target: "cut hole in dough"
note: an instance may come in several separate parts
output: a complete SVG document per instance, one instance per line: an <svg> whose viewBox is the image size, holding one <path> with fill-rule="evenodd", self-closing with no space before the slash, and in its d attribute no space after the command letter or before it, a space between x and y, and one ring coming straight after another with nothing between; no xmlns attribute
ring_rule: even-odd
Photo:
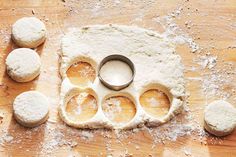
<svg viewBox="0 0 236 157"><path fill-rule="evenodd" d="M168 113L170 106L170 102L167 95L163 92L157 89L150 89L143 93L140 97L140 103L144 110L150 115L154 117L159 118L163 117Z"/></svg>
<svg viewBox="0 0 236 157"><path fill-rule="evenodd" d="M67 76L71 82L71 83L75 85L84 86L88 84L90 82L94 82L94 81L96 77L96 72L92 65L86 62L79 61L81 62L77 62L71 65L69 69L67 71Z"/></svg>
<svg viewBox="0 0 236 157"><path fill-rule="evenodd" d="M80 122L80 123L88 120L92 118L96 113L98 109L97 102L96 98L92 95L86 92L81 92L70 99L66 106L66 113L68 118L75 122Z"/></svg>
<svg viewBox="0 0 236 157"><path fill-rule="evenodd" d="M132 120L136 113L136 109L135 105L128 97L122 96L113 96L106 99L105 100L102 104L102 108L105 115L108 119L114 123L124 124Z"/></svg>

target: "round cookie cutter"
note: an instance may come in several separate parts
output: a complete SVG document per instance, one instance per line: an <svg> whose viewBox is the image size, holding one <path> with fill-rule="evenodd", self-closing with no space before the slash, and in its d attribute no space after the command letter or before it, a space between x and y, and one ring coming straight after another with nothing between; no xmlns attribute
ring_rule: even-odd
<svg viewBox="0 0 236 157"><path fill-rule="evenodd" d="M99 79L102 83L104 85L110 89L118 91L127 87L132 83L135 75L135 67L132 61L128 58L122 55L116 54L112 54L114 55L110 55L106 57L101 61L99 65L98 76ZM101 77L100 72L101 69L103 65L109 61L111 61L112 60L118 60L123 62L129 65L130 68L132 72L132 76L128 82L123 84L118 85L114 85L106 81Z"/></svg>

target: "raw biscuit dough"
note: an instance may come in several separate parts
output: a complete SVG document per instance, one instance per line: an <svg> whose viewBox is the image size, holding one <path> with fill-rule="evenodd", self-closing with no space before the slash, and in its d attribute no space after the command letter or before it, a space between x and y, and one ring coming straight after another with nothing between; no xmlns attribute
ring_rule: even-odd
<svg viewBox="0 0 236 157"><path fill-rule="evenodd" d="M47 97L41 93L36 91L30 91L22 93L16 97L13 103L13 111L15 119L22 125L28 127L34 127L38 126L43 123L48 119L49 109L49 103Z"/></svg>
<svg viewBox="0 0 236 157"><path fill-rule="evenodd" d="M211 103L205 108L204 117L204 126L207 131L217 136L225 136L229 134L233 131L236 126L236 110L231 104L227 102L222 100L218 100Z"/></svg>
<svg viewBox="0 0 236 157"><path fill-rule="evenodd" d="M39 18L33 17L23 17L15 22L12 27L12 37L15 43L20 47L35 48L44 42L46 38L46 28L43 22L38 19Z"/></svg>
<svg viewBox="0 0 236 157"><path fill-rule="evenodd" d="M112 25L94 25L81 28L73 28L63 37L61 46L62 50L61 59L60 73L63 79L61 87L59 112L62 119L65 122L69 125L79 128L100 128L123 129L128 129L138 127L145 125L152 126L157 126L168 121L177 114L181 112L185 97L185 91L183 71L183 67L181 61L181 57L175 53L175 46L170 43L165 37L153 31L132 26ZM134 63L136 70L136 74L133 83L128 87L120 91L114 91L103 86L97 76L94 82L88 83L87 88L72 84L66 74L69 67L74 63L81 61L90 63L98 74L98 66L102 59L111 54L120 54L128 57ZM74 95L85 91L93 94L97 100L98 104L98 111L92 118L84 122L73 121L67 117L65 109L68 102ZM132 100L136 108L136 113L133 119L124 124L114 123L105 116L102 110L101 105L106 99L113 96L124 96ZM167 94L170 100L171 106L169 111L163 118L157 118L145 113L139 102L139 98L142 93L150 89L156 89L156 88L161 90Z"/></svg>
<svg viewBox="0 0 236 157"><path fill-rule="evenodd" d="M7 56L6 61L6 67L8 75L14 80L18 82L27 82L32 80L37 77L40 73L41 61L39 55L34 50L27 48L19 48L14 50Z"/></svg>
<svg viewBox="0 0 236 157"><path fill-rule="evenodd" d="M126 83L130 81L132 77L133 73L128 64L121 61L115 60L116 61L112 60L113 61L109 61L103 65L100 71L100 75L102 78L104 80L109 83L114 85L118 85L118 86ZM114 70L115 69L117 70Z"/></svg>

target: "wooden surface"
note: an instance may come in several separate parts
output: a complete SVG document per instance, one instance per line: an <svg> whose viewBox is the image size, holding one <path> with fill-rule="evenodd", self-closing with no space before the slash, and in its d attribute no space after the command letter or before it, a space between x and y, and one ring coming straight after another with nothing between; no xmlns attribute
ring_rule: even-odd
<svg viewBox="0 0 236 157"><path fill-rule="evenodd" d="M161 17L171 13L180 7L183 8L179 17L174 19L175 23L193 38L196 43L200 45L201 53L191 53L188 45L177 46L177 52L182 56L185 67L189 69L192 66L199 66L192 60L201 54L210 53L218 56L216 69L222 69L225 62L230 62L235 69L236 61L236 51L235 47L236 43L236 4L235 0L223 0L219 1L211 0L191 1L171 0L163 1L161 0L144 2L140 0L134 1L103 1L74 0L66 3L60 0L1 0L0 3L0 92L0 112L3 116L0 126L1 132L1 138L7 133L13 137L13 141L19 140L17 142L9 143L1 141L0 152L0 156L74 156L105 156L109 154L116 156L123 155L127 152L136 156L186 156L189 154L183 149L187 148L191 150L191 155L196 157L201 156L221 157L223 156L232 157L236 156L236 130L230 136L214 141L210 136L204 139L204 145L195 139L199 137L195 135L180 137L175 142L166 140L165 144L159 143L153 148L153 141L150 136L144 131L122 140L119 144L112 134L110 139L105 138L99 134L94 136L92 141L82 139L79 137L73 136L79 144L71 148L63 145L58 148L51 147L51 154L42 152L43 147L49 138L47 133L44 132L48 125L62 124L57 112L60 80L58 72L58 53L60 50L60 39L69 27L77 27L90 24L104 24L111 23L131 25L136 25L162 32L165 30L152 18ZM48 38L44 45L37 48L37 52L41 55L42 63L42 71L39 77L34 81L27 83L17 83L11 80L7 75L5 71L5 59L8 53L16 47L10 39L11 26L18 18L26 16L33 16L33 14L44 21L48 30ZM32 132L18 125L12 116L12 102L17 95L25 91L34 89L40 91L49 97L51 104L49 122L37 130ZM187 90L190 94L188 101L191 112L197 121L202 125L202 118L204 106L209 102L219 98L218 96L206 97L201 88L201 82L192 80L186 82ZM190 71L186 70L185 74L186 78L201 76L210 71L202 69L195 71ZM230 84L223 89L229 91L235 88L236 76L230 83ZM235 106L235 91L228 100ZM191 28L186 26L186 21L191 21L192 25ZM109 143L111 151L106 148ZM134 146L139 145L139 150ZM70 129L67 125L66 128Z"/></svg>

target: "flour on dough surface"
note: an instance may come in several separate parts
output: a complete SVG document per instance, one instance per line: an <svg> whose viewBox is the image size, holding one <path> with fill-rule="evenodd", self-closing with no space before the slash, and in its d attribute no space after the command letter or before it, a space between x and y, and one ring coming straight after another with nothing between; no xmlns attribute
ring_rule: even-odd
<svg viewBox="0 0 236 157"><path fill-rule="evenodd" d="M14 80L18 82L27 82L31 81L35 78L40 74L41 62L40 58L36 51L33 50L28 48L18 48L9 53L9 54L6 59L6 67L8 75Z"/></svg>
<svg viewBox="0 0 236 157"><path fill-rule="evenodd" d="M181 61L181 57L175 53L175 47L163 36L153 31L133 26L111 25L96 25L84 27L79 29L75 28L70 29L68 33L63 37L61 46L62 50L62 58L60 72L63 80L61 88L60 114L63 120L69 125L80 128L103 128L103 127L119 129L125 129L137 127L147 124L151 126L156 126L166 122L172 118L173 116L181 111L183 105L183 101L185 97L185 91L183 71L183 67ZM72 84L66 75L67 69L74 63L80 61L86 61L93 65L97 73L98 66L102 59L111 54L119 54L128 57L135 64L136 74L133 83L128 87L120 91L113 91L103 86L97 77L94 82L88 84L87 88L77 86ZM85 90L95 93L98 103L98 111L93 118L83 123L73 122L66 116L64 108L71 97L79 91L87 91ZM105 99L112 96L125 96L131 99L136 106L136 114L130 122L121 125L112 123L102 112L101 105ZM139 96L148 89L155 89L156 87L166 93L170 99L171 105L170 109L167 115L160 119L151 116L144 111L139 102Z"/></svg>
<svg viewBox="0 0 236 157"><path fill-rule="evenodd" d="M17 121L24 126L29 127L34 127L39 125L43 123L47 120L49 111L49 103L47 97L45 96L41 93L37 91L28 91L22 93L16 97L13 103L13 110L14 116Z"/></svg>
<svg viewBox="0 0 236 157"><path fill-rule="evenodd" d="M38 19L39 18L33 17L23 17L15 22L12 27L12 37L14 41L18 46L23 47L31 48L35 48L44 42L46 38L46 28L43 22Z"/></svg>
<svg viewBox="0 0 236 157"><path fill-rule="evenodd" d="M236 109L229 103L225 101L221 100L216 100L218 101L214 101L207 106L204 112L204 126L207 131L217 136L224 136L229 134L233 131L236 126Z"/></svg>

